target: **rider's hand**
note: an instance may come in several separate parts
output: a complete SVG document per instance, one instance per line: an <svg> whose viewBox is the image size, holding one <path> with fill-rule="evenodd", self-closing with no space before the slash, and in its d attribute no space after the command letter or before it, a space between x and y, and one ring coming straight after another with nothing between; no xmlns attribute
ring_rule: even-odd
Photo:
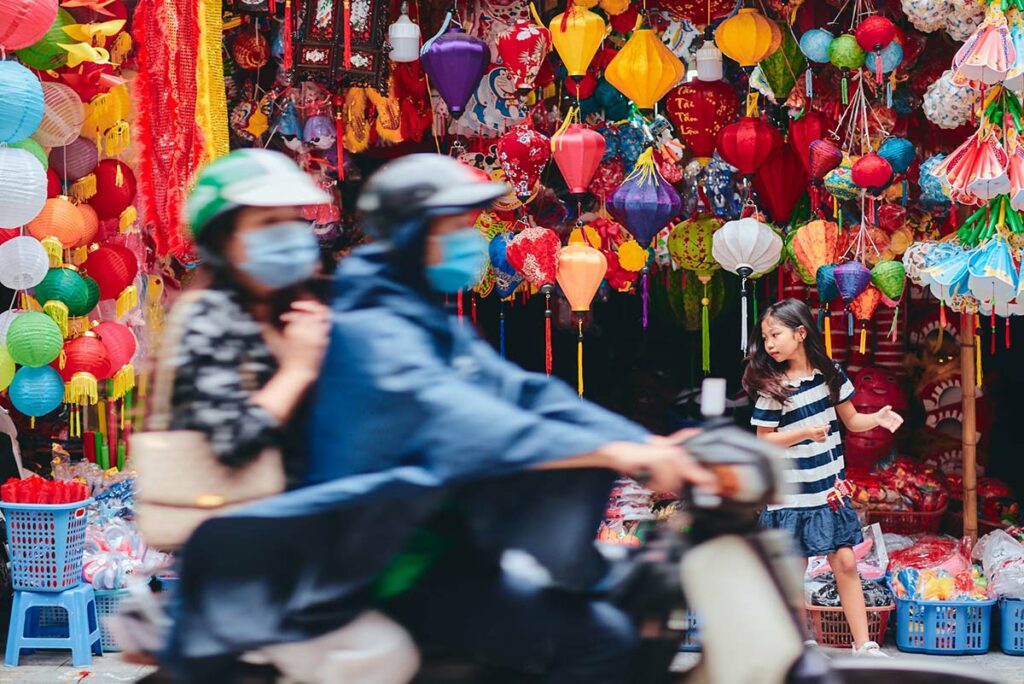
<svg viewBox="0 0 1024 684"><path fill-rule="evenodd" d="M826 441L830 431L829 425L814 425L806 428L805 429L806 438L819 443Z"/></svg>
<svg viewBox="0 0 1024 684"><path fill-rule="evenodd" d="M695 436L702 431L698 428L684 428L666 436L659 436L655 435L650 438L649 443L655 444L676 446L680 445L690 438Z"/></svg>
<svg viewBox="0 0 1024 684"><path fill-rule="evenodd" d="M321 303L313 301L297 301L292 304L291 310L282 315L284 348L279 360L281 369L310 377L316 377L319 373L330 335L330 309Z"/></svg>
<svg viewBox="0 0 1024 684"><path fill-rule="evenodd" d="M711 488L717 486L714 475L700 466L681 447L654 442L643 444L624 442L616 442L605 445L600 451L608 458L611 468L629 476L645 478L645 486L658 492L669 492L678 491L682 485L688 483Z"/></svg>

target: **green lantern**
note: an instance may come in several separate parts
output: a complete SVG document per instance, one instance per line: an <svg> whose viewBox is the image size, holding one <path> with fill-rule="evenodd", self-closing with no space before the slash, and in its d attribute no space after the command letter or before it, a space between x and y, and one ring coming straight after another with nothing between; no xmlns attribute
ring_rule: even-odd
<svg viewBox="0 0 1024 684"><path fill-rule="evenodd" d="M67 51L58 45L62 43L69 44L74 42L64 30L65 27L73 25L77 23L73 16L64 9L59 9L56 18L48 31L35 44L14 52L19 60L26 66L41 70L53 70L64 66L67 61Z"/></svg>
<svg viewBox="0 0 1024 684"><path fill-rule="evenodd" d="M88 292L88 297L84 308L84 312L80 313L76 313L72 312L72 315L81 316L87 315L90 312L97 306L100 300L100 289L98 283L92 278L88 276L82 276Z"/></svg>
<svg viewBox="0 0 1024 684"><path fill-rule="evenodd" d="M90 295L89 287L76 269L68 267L50 269L40 284L35 287L35 297L42 305L44 310L58 325L63 335L68 335L68 317L87 315L93 308L89 307Z"/></svg>
<svg viewBox="0 0 1024 684"><path fill-rule="evenodd" d="M900 261L888 260L878 261L871 271L872 282L889 301L898 302L903 295L906 274L904 265Z"/></svg>
<svg viewBox="0 0 1024 684"><path fill-rule="evenodd" d="M62 333L56 322L45 313L35 312L25 312L18 316L10 325L7 338L7 349L15 363L29 367L40 367L51 363L60 355L64 341Z"/></svg>
<svg viewBox="0 0 1024 684"><path fill-rule="evenodd" d="M686 270L695 272L696 279L703 287L703 295L700 299L701 309L702 353L702 368L705 374L710 372L710 314L711 294L708 288L714 272L721 268L712 256L713 235L723 224L718 218L708 214L702 214L695 218L684 221L675 226L669 235L668 242L669 252L677 266Z"/></svg>
<svg viewBox="0 0 1024 684"><path fill-rule="evenodd" d="M10 147L22 149L29 152L38 159L43 166L44 170L48 168L48 154L38 142L32 138L28 138L8 146Z"/></svg>
<svg viewBox="0 0 1024 684"><path fill-rule="evenodd" d="M15 363L6 346L0 345L0 391L7 389L13 379L16 370Z"/></svg>
<svg viewBox="0 0 1024 684"><path fill-rule="evenodd" d="M866 53L859 45L854 34L844 34L834 39L827 50L831 62L836 68L855 70L863 66L866 59Z"/></svg>
<svg viewBox="0 0 1024 684"><path fill-rule="evenodd" d="M797 75L803 73L807 66L807 62L793 34L791 27L786 22L777 22L783 37L783 41L779 49L768 57L761 61L759 66L777 101L784 102L789 96L796 84Z"/></svg>

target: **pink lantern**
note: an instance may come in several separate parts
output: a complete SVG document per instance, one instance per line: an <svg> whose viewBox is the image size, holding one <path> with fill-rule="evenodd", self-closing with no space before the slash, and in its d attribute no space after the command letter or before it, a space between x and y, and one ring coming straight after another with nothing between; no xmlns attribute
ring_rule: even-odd
<svg viewBox="0 0 1024 684"><path fill-rule="evenodd" d="M33 45L47 33L57 16L58 6L57 0L3 0L0 4L0 48L8 52L14 51Z"/></svg>
<svg viewBox="0 0 1024 684"><path fill-rule="evenodd" d="M576 194L584 194L600 163L607 147L603 136L587 126L578 123L570 122L575 113L574 109L566 119L567 125L552 137L551 144L554 159L571 193Z"/></svg>

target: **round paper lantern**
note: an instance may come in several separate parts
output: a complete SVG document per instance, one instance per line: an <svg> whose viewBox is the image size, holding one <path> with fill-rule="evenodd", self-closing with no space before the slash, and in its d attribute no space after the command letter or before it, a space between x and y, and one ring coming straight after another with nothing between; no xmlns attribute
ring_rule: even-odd
<svg viewBox="0 0 1024 684"><path fill-rule="evenodd" d="M87 291L87 301L83 308L86 310L86 315L94 309L95 309L100 300L100 292L98 283L93 278L86 276L82 276L83 282L85 283Z"/></svg>
<svg viewBox="0 0 1024 684"><path fill-rule="evenodd" d="M466 103L477 88L483 75L490 63L490 49L485 41L468 35L459 26L452 26L446 33L428 41L421 50L420 62L432 85L439 93L453 118L459 118L463 114Z"/></svg>
<svg viewBox="0 0 1024 684"><path fill-rule="evenodd" d="M234 41L232 51L236 64L243 69L254 70L260 69L268 63L270 56L270 47L265 37L255 28L240 32Z"/></svg>
<svg viewBox="0 0 1024 684"><path fill-rule="evenodd" d="M111 364L111 369L115 371L131 363L136 353L138 344L135 335L127 325L114 321L104 321L94 326L91 330L101 341L105 347Z"/></svg>
<svg viewBox="0 0 1024 684"><path fill-rule="evenodd" d="M606 148L604 137L587 126L572 122L560 132L555 134L551 140L552 154L571 194L584 194L602 159Z"/></svg>
<svg viewBox="0 0 1024 684"><path fill-rule="evenodd" d="M723 53L744 67L753 66L769 55L773 40L773 23L753 8L741 8L737 14L723 21L715 31L715 43Z"/></svg>
<svg viewBox="0 0 1024 684"><path fill-rule="evenodd" d="M745 117L734 123L727 125L720 131L717 142L717 147L721 158L744 175L753 175L781 143L781 137L777 129L760 119L751 117Z"/></svg>
<svg viewBox="0 0 1024 684"><path fill-rule="evenodd" d="M95 168L96 184L96 194L90 199L89 203L101 220L116 218L131 205L135 198L137 189L136 179L130 167L124 162L114 159L103 159Z"/></svg>
<svg viewBox="0 0 1024 684"><path fill-rule="evenodd" d="M881 71L884 75L890 73L900 66L904 59L904 51L900 44L894 41L878 53ZM876 70L879 65L876 62Z"/></svg>
<svg viewBox="0 0 1024 684"><path fill-rule="evenodd" d="M0 346L3 346L6 350L7 340L7 336L10 325L23 312L18 309L10 309L0 314Z"/></svg>
<svg viewBox="0 0 1024 684"><path fill-rule="evenodd" d="M0 143L14 143L29 137L35 132L42 120L44 112L43 92L39 78L19 63L12 61L0 61Z"/></svg>
<svg viewBox="0 0 1024 684"><path fill-rule="evenodd" d="M0 227L19 227L31 221L42 210L46 200L47 174L40 162L27 150L0 147Z"/></svg>
<svg viewBox="0 0 1024 684"><path fill-rule="evenodd" d="M40 126L33 135L34 139L46 147L60 147L70 144L78 137L85 118L84 106L76 92L68 86L61 83L47 82L42 84L45 107L45 111Z"/></svg>
<svg viewBox="0 0 1024 684"><path fill-rule="evenodd" d="M740 106L739 97L735 89L728 83L721 81L705 81L697 79L681 85L670 92L666 102L666 111L669 118L694 155L705 164L714 153L718 135L723 128L734 120L739 112Z"/></svg>
<svg viewBox="0 0 1024 684"><path fill-rule="evenodd" d="M96 334L86 333L86 334L68 341L64 348L64 364L61 375L66 384L65 396L69 403L94 405L98 399L98 381L109 378L112 373L111 362L105 346Z"/></svg>
<svg viewBox="0 0 1024 684"><path fill-rule="evenodd" d="M608 210L617 220L625 226L642 247L648 247L655 235L680 213L682 206L682 200L677 191L660 175L653 158L653 149L649 148L642 153L635 169L613 193L608 204Z"/></svg>
<svg viewBox="0 0 1024 684"><path fill-rule="evenodd" d="M43 201L46 199L53 198L63 194L63 185L59 176L54 169L48 168L48 158L45 171L46 185L46 195ZM42 202L39 207L42 208Z"/></svg>
<svg viewBox="0 0 1024 684"><path fill-rule="evenodd" d="M69 316L81 316L87 314L92 309L88 307L90 296L89 289L82 277L75 268L64 267L51 269L35 289L36 300L45 307L48 302L59 302L65 305Z"/></svg>
<svg viewBox="0 0 1024 684"><path fill-rule="evenodd" d="M889 162L893 172L899 174L905 173L912 163L916 155L914 145L908 139L897 137L891 137L886 139L878 149L878 155Z"/></svg>
<svg viewBox="0 0 1024 684"><path fill-rule="evenodd" d="M138 273L138 262L134 254L122 247L108 245L99 247L91 252L81 267L82 272L95 280L99 286L101 299L105 300L117 298L124 290L131 286Z"/></svg>
<svg viewBox="0 0 1024 684"><path fill-rule="evenodd" d="M832 64L838 68L853 69L858 69L865 64L866 56L866 52L862 49L853 35L846 34L838 37L833 40L829 47L829 58Z"/></svg>
<svg viewBox="0 0 1024 684"><path fill-rule="evenodd" d="M40 241L50 238L55 238L66 250L75 246L81 241L86 229L82 213L77 206L65 197L61 196L56 198L46 200L43 208L36 217L28 225L28 231L31 236Z"/></svg>
<svg viewBox="0 0 1024 684"><path fill-rule="evenodd" d="M66 65L68 53L60 44L69 44L74 42L63 29L77 23L73 16L64 9L60 9L47 25L49 28L35 41L30 45L17 51L16 55L21 62L27 66L41 71L45 71L58 69Z"/></svg>
<svg viewBox="0 0 1024 684"><path fill-rule="evenodd" d="M650 110L674 86L683 78L686 70L684 65L662 41L653 30L646 28L636 30L607 66L604 73L605 79L632 101L642 110Z"/></svg>
<svg viewBox="0 0 1024 684"><path fill-rule="evenodd" d="M551 34L547 29L530 21L521 21L499 35L496 44L496 51L518 91L523 95L533 88L538 74L548 54L551 44Z"/></svg>
<svg viewBox="0 0 1024 684"><path fill-rule="evenodd" d="M45 249L37 239L29 236L19 236L7 241L0 246L0 283L12 290L25 290L34 287L43 280L49 268L49 258Z"/></svg>
<svg viewBox="0 0 1024 684"><path fill-rule="evenodd" d="M41 367L25 367L18 370L8 390L8 395L14 408L24 415L34 418L46 415L58 408L64 401L64 383L59 373L51 367L45 365Z"/></svg>
<svg viewBox="0 0 1024 684"><path fill-rule="evenodd" d="M549 26L553 46L566 68L569 76L578 79L584 76L605 37L606 27L604 20L597 14L579 6L571 5L566 11L555 16Z"/></svg>
<svg viewBox="0 0 1024 684"><path fill-rule="evenodd" d="M858 44L865 52L878 52L890 44L896 36L896 27L890 19L880 15L872 15L867 17L861 22L856 31L855 37Z"/></svg>
<svg viewBox="0 0 1024 684"><path fill-rule="evenodd" d="M707 276L720 268L720 264L713 258L713 237L716 231L722 227L722 221L712 215L702 215L677 224L670 233L668 239L668 248L673 261L679 268L692 271L702 276Z"/></svg>
<svg viewBox="0 0 1024 684"><path fill-rule="evenodd" d="M83 137L78 137L68 145L53 148L49 154L50 165L65 182L72 182L89 174L95 169L99 160L99 155L95 143Z"/></svg>
<svg viewBox="0 0 1024 684"><path fill-rule="evenodd" d="M81 238L75 246L78 247L88 246L94 239L98 233L100 225L100 220L94 208L88 204L79 204L77 207L82 217L83 225Z"/></svg>
<svg viewBox="0 0 1024 684"><path fill-rule="evenodd" d="M5 345L0 344L0 391L6 390L13 379L16 370L16 366Z"/></svg>
<svg viewBox="0 0 1024 684"><path fill-rule="evenodd" d="M59 327L47 314L39 312L24 312L11 323L7 335L7 347L13 359L20 365L33 368L45 366L57 359L63 346L63 336Z"/></svg>
<svg viewBox="0 0 1024 684"><path fill-rule="evenodd" d="M800 39L799 44L801 51L808 60L817 63L827 63L830 61L829 52L829 46L834 39L834 35L825 29L816 28L808 31L803 34Z"/></svg>
<svg viewBox="0 0 1024 684"><path fill-rule="evenodd" d="M589 311L591 303L605 275L608 266L606 256L595 248L575 243L562 248L558 254L558 266L557 281L571 307L573 312L584 312Z"/></svg>
<svg viewBox="0 0 1024 684"><path fill-rule="evenodd" d="M871 191L876 194L886 187L891 182L893 175L893 168L887 160L875 153L871 153L861 157L851 166L851 178L857 186Z"/></svg>
<svg viewBox="0 0 1024 684"><path fill-rule="evenodd" d="M54 0L5 0L0 6L0 48L6 51L14 51L31 45L42 37L57 15L58 3Z"/></svg>

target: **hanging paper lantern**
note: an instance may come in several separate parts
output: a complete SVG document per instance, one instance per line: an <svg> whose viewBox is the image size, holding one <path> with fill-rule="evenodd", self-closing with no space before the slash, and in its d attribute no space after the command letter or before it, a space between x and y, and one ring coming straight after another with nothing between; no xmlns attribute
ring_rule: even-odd
<svg viewBox="0 0 1024 684"><path fill-rule="evenodd" d="M584 194L598 167L605 152L606 147L604 137L592 129L579 123L569 123L551 138L551 148L553 156L571 194ZM570 121L568 115L566 121Z"/></svg>
<svg viewBox="0 0 1024 684"><path fill-rule="evenodd" d="M870 320L873 316L882 298L881 292L873 285L869 283L859 295L849 303L849 308L855 319L864 323ZM860 343L860 353L864 355L866 346L866 325L862 327Z"/></svg>
<svg viewBox="0 0 1024 684"><path fill-rule="evenodd" d="M407 11L407 5L403 2L401 8L401 13L398 19L388 27L388 42L391 46L389 57L391 61L401 63L412 62L417 60L419 56L421 34L420 27L409 18Z"/></svg>
<svg viewBox="0 0 1024 684"><path fill-rule="evenodd" d="M753 218L747 218L726 223L712 235L712 256L724 269L741 277L741 349L745 350L748 343L747 325L748 321L746 280L752 276L769 271L778 264L784 244L779 235L768 226Z"/></svg>
<svg viewBox="0 0 1024 684"><path fill-rule="evenodd" d="M888 74L892 72L901 65L904 60L904 51L899 43L893 41L878 54L882 74Z"/></svg>
<svg viewBox="0 0 1024 684"><path fill-rule="evenodd" d="M866 58L866 52L862 49L853 35L845 34L834 39L829 47L829 58L831 63L838 68L851 70L858 69L864 65Z"/></svg>
<svg viewBox="0 0 1024 684"><path fill-rule="evenodd" d="M780 45L770 53L768 57L761 61L758 67L777 101L784 102L790 95L797 83L797 76L807 68L807 62L802 53L789 25L782 22L771 22L780 37Z"/></svg>
<svg viewBox="0 0 1024 684"><path fill-rule="evenodd" d="M55 170L48 168L48 158L45 166L46 188L46 196L43 200L56 197L64 193L62 181ZM42 209L42 201L39 208Z"/></svg>
<svg viewBox="0 0 1024 684"><path fill-rule="evenodd" d="M66 146L53 148L49 155L50 167L54 169L65 182L73 182L91 173L96 167L99 160L99 155L95 143L83 137L79 137Z"/></svg>
<svg viewBox="0 0 1024 684"><path fill-rule="evenodd" d="M551 44L551 34L547 29L530 21L521 21L500 34L497 39L496 50L514 85L521 94L527 92L533 88L537 76L548 54Z"/></svg>
<svg viewBox="0 0 1024 684"><path fill-rule="evenodd" d="M870 153L859 158L851 167L851 178L857 186L870 191L874 194L878 194L891 182L893 175L893 168L887 160L875 153Z"/></svg>
<svg viewBox="0 0 1024 684"><path fill-rule="evenodd" d="M47 153L38 142L31 138L27 138L11 145L10 147L26 151L32 154L43 166L45 170L48 166L48 160Z"/></svg>
<svg viewBox="0 0 1024 684"><path fill-rule="evenodd" d="M20 365L33 368L47 365L57 359L63 346L63 336L57 324L46 314L39 312L24 312L11 323L8 330L6 344L12 358Z"/></svg>
<svg viewBox="0 0 1024 684"><path fill-rule="evenodd" d="M42 305L44 310L60 324L67 325L67 318L87 315L91 309L88 305L90 298L89 289L81 275L73 268L63 267L50 269L46 276L35 288L35 295L38 302ZM61 305L62 316L58 317L48 308L51 303Z"/></svg>
<svg viewBox="0 0 1024 684"><path fill-rule="evenodd" d="M12 290L25 290L36 286L45 277L49 267L49 256L39 241L29 236L19 236L11 239L0 245L0 283Z"/></svg>
<svg viewBox="0 0 1024 684"><path fill-rule="evenodd" d="M896 36L896 25L889 19L880 15L872 15L865 18L857 28L855 35L858 44L865 52L878 52L890 44Z"/></svg>
<svg viewBox="0 0 1024 684"><path fill-rule="evenodd" d="M828 140L816 140L810 143L807 169L811 176L816 179L821 180L830 172L835 169L842 163L843 153L834 143Z"/></svg>
<svg viewBox="0 0 1024 684"><path fill-rule="evenodd" d="M971 110L974 104L974 91L968 86L954 83L952 70L947 70L940 78L927 87L922 103L922 109L927 119L942 129L955 129L967 123L971 115Z"/></svg>
<svg viewBox="0 0 1024 684"><path fill-rule="evenodd" d="M613 194L617 188L621 185L625 178L625 172L622 161L617 158L602 162L588 186L588 191L595 196L605 199Z"/></svg>
<svg viewBox="0 0 1024 684"><path fill-rule="evenodd" d="M558 251L561 247L561 240L554 231L547 228L532 226L523 230L511 241L506 250L507 259L514 267L533 286L539 288L554 283L557 271L557 259Z"/></svg>
<svg viewBox="0 0 1024 684"><path fill-rule="evenodd" d="M676 225L669 234L668 245L673 262L680 268L693 271L702 276L707 276L722 266L713 257L714 233L722 227L723 222L716 217L705 214L682 222Z"/></svg>
<svg viewBox="0 0 1024 684"><path fill-rule="evenodd" d="M0 314L0 345L6 349L7 343L7 336L10 325L15 319L23 313L23 311L19 309L10 309L1 313Z"/></svg>
<svg viewBox="0 0 1024 684"><path fill-rule="evenodd" d="M138 260L128 249L116 246L106 245L93 250L81 267L82 272L95 280L99 286L102 301L116 298L132 285L138 273Z"/></svg>
<svg viewBox="0 0 1024 684"><path fill-rule="evenodd" d="M824 264L817 269L815 280L815 284L817 288L819 300L822 304L828 304L841 296L835 281L834 272L836 266L833 264Z"/></svg>
<svg viewBox="0 0 1024 684"><path fill-rule="evenodd" d="M861 193L861 189L852 179L852 163L847 156L840 164L840 165L831 171L824 177L823 181L826 191L839 200L851 200L859 197Z"/></svg>
<svg viewBox="0 0 1024 684"><path fill-rule="evenodd" d="M460 26L452 26L447 33L440 33L423 46L420 56L420 61L432 85L438 92L445 103L451 116L456 119L462 116L467 102L478 86L490 62L490 49L483 40L466 34Z"/></svg>
<svg viewBox="0 0 1024 684"><path fill-rule="evenodd" d="M497 145L498 159L507 181L519 199L524 202L533 195L541 174L551 156L551 140L537 131L527 122L516 126L499 139Z"/></svg>
<svg viewBox="0 0 1024 684"><path fill-rule="evenodd" d="M9 52L21 49L31 45L44 35L57 14L58 3L52 0L5 0L0 6L0 48Z"/></svg>
<svg viewBox="0 0 1024 684"><path fill-rule="evenodd" d="M793 256L793 261L798 273L805 284L812 285L816 283L817 272L820 267L836 262L838 257L838 250L839 230L837 224L822 220L815 220L800 227L793 233L789 243L789 249Z"/></svg>
<svg viewBox="0 0 1024 684"><path fill-rule="evenodd" d="M799 45L801 51L807 59L813 62L822 64L830 62L829 51L829 47L834 39L834 35L825 29L816 28L805 32L801 37Z"/></svg>
<svg viewBox="0 0 1024 684"><path fill-rule="evenodd" d="M981 301L1002 305L1011 301L1016 297L1019 283L1018 272L1009 246L1004 238L998 234L976 251L970 259L968 270L969 274L967 285L973 296Z"/></svg>
<svg viewBox="0 0 1024 684"><path fill-rule="evenodd" d="M56 70L63 67L67 64L68 53L66 48L61 45L73 42L64 29L77 23L73 16L64 9L60 9L47 26L49 27L39 38L30 45L16 52L19 61L28 67L42 71Z"/></svg>
<svg viewBox="0 0 1024 684"><path fill-rule="evenodd" d="M591 303L607 271L607 260L599 250L589 246L576 244L563 247L558 254L558 264L557 281L574 312L582 312L589 311Z"/></svg>
<svg viewBox="0 0 1024 684"><path fill-rule="evenodd" d="M582 7L571 5L566 11L555 16L549 25L552 42L555 49L566 68L570 77L579 78L584 75L602 43L606 33L606 25L600 16Z"/></svg>
<svg viewBox="0 0 1024 684"><path fill-rule="evenodd" d="M64 348L64 364L61 375L66 385L65 398L70 404L93 405L98 402L98 381L109 378L112 373L111 362L105 346L97 335L91 333L86 334L68 341Z"/></svg>
<svg viewBox="0 0 1024 684"><path fill-rule="evenodd" d="M871 284L871 272L866 266L858 261L851 261L835 267L833 274L837 287L844 301L848 305L862 293Z"/></svg>
<svg viewBox="0 0 1024 684"><path fill-rule="evenodd" d="M31 221L42 209L46 200L47 177L42 165L31 153L24 150L0 146L0 227L19 227Z"/></svg>
<svg viewBox="0 0 1024 684"><path fill-rule="evenodd" d="M495 288L501 298L507 297L513 294L522 282L523 277L508 260L507 251L509 244L514 237L512 233L500 233L490 240L488 251L491 265L494 271L495 281Z"/></svg>
<svg viewBox="0 0 1024 684"><path fill-rule="evenodd" d="M44 112L44 104L42 88L38 77L19 63L12 61L0 61L0 143L11 144L29 137L35 132L42 120Z"/></svg>
<svg viewBox="0 0 1024 684"><path fill-rule="evenodd" d="M739 113L740 105L738 94L730 84L722 81L705 81L698 79L681 85L670 92L666 102L667 115L682 138L695 156L705 164L714 153L718 135L723 128L734 120Z"/></svg>
<svg viewBox="0 0 1024 684"><path fill-rule="evenodd" d="M110 364L114 384L112 395L115 398L123 397L127 392L135 387L135 372L132 362L138 346L137 340L134 334L128 326L114 321L104 321L95 326L91 330L101 341L106 349Z"/></svg>
<svg viewBox="0 0 1024 684"><path fill-rule="evenodd" d="M41 124L32 136L44 147L59 147L70 144L78 137L85 117L84 108L80 99L73 89L61 83L49 82L42 84L45 108Z"/></svg>
<svg viewBox="0 0 1024 684"><path fill-rule="evenodd" d="M62 249L70 249L78 244L85 233L85 225L83 216L79 209L65 197L61 196L53 199L47 199L42 210L28 225L28 231L31 236L40 241L56 240L55 252L47 243L48 251L59 256Z"/></svg>
<svg viewBox="0 0 1024 684"><path fill-rule="evenodd" d="M797 204L804 195L807 187L807 177L799 156L790 144L783 144L770 155L755 175L753 183L762 204L773 221L779 224L787 224L795 209Z"/></svg>
<svg viewBox="0 0 1024 684"><path fill-rule="evenodd" d="M679 58L674 55L651 28L636 30L607 66L604 73L605 79L632 101L642 110L650 110L664 97L666 93L682 79L686 70Z"/></svg>
<svg viewBox="0 0 1024 684"><path fill-rule="evenodd" d="M884 260L878 262L871 270L871 277L873 285L878 288L882 295L890 301L897 302L902 298L905 285L906 273L903 265L900 261Z"/></svg>
<svg viewBox="0 0 1024 684"><path fill-rule="evenodd" d="M95 238L99 232L100 220L95 210L88 204L81 204L76 206L82 217L82 234L80 240L76 243L75 247L84 247L89 245Z"/></svg>
<svg viewBox="0 0 1024 684"><path fill-rule="evenodd" d="M641 156L634 170L613 193L608 205L609 212L627 228L641 246L647 247L656 234L681 212L682 200L678 193L660 174L653 159L653 149L648 148Z"/></svg>
<svg viewBox="0 0 1024 684"><path fill-rule="evenodd" d="M232 53L235 62L241 69L254 70L260 69L268 63L270 56L270 46L266 39L259 30L252 26L252 29L239 32L232 45Z"/></svg>
<svg viewBox="0 0 1024 684"><path fill-rule="evenodd" d="M25 367L18 370L14 377L8 390L8 395L14 408L21 414L35 418L48 414L55 410L64 402L64 384L58 372L49 366L44 365L40 367Z"/></svg>
<svg viewBox="0 0 1024 684"><path fill-rule="evenodd" d="M710 25L713 21L730 15L736 6L735 0L662 0L658 6L675 16L688 21L694 25L702 27Z"/></svg>
<svg viewBox="0 0 1024 684"><path fill-rule="evenodd" d="M737 14L722 22L715 31L715 43L723 53L744 67L753 66L769 55L773 39L772 23L754 8L741 8Z"/></svg>
<svg viewBox="0 0 1024 684"><path fill-rule="evenodd" d="M890 137L885 140L878 149L878 155L887 161L890 165L894 173L899 174L905 173L913 162L916 154L913 143L904 138L896 137Z"/></svg>
<svg viewBox="0 0 1024 684"><path fill-rule="evenodd" d="M753 175L781 143L781 137L777 129L760 119L751 117L746 117L726 126L718 134L717 148L722 159L737 169L743 175Z"/></svg>
<svg viewBox="0 0 1024 684"><path fill-rule="evenodd" d="M831 118L820 112L810 111L791 123L789 129L789 139L804 165L806 170L810 173L810 146L814 141L828 139L834 124Z"/></svg>
<svg viewBox="0 0 1024 684"><path fill-rule="evenodd" d="M13 379L16 370L16 366L5 345L0 344L0 391L6 390Z"/></svg>
<svg viewBox="0 0 1024 684"><path fill-rule="evenodd" d="M136 181L135 176L129 165L119 160L113 159L103 159L95 168L96 184L96 193L88 202L102 221L119 217L134 201L136 194Z"/></svg>

